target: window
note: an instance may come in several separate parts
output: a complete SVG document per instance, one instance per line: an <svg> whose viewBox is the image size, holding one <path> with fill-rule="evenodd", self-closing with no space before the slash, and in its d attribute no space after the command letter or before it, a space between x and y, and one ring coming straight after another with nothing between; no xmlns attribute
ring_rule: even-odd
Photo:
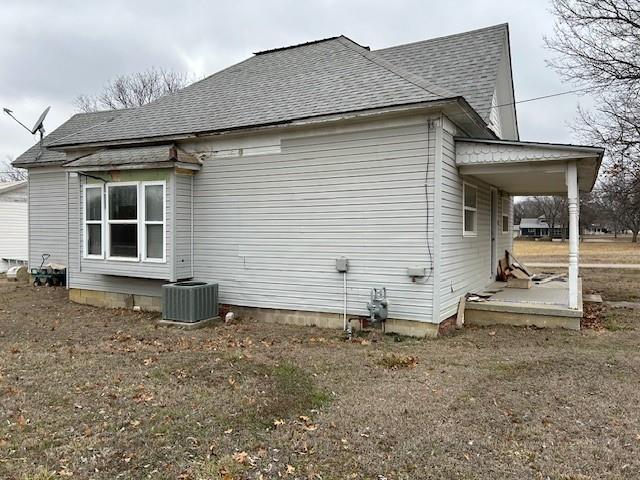
<svg viewBox="0 0 640 480"><path fill-rule="evenodd" d="M477 233L477 187L463 182L463 236L475 236Z"/></svg>
<svg viewBox="0 0 640 480"><path fill-rule="evenodd" d="M502 197L502 233L509 233L510 229L509 213L510 207L510 197Z"/></svg>
<svg viewBox="0 0 640 480"><path fill-rule="evenodd" d="M147 183L143 185L144 191L144 203L145 207L144 228L145 246L144 250L145 254L144 258L150 260L164 260L165 215L164 208L164 183Z"/></svg>
<svg viewBox="0 0 640 480"><path fill-rule="evenodd" d="M123 182L107 184L106 221L106 250L108 258L114 260L137 260L161 262L165 262L165 182ZM100 220L96 222L102 231L104 222Z"/></svg>
<svg viewBox="0 0 640 480"><path fill-rule="evenodd" d="M115 258L138 259L138 184L108 184L108 256Z"/></svg>
<svg viewBox="0 0 640 480"><path fill-rule="evenodd" d="M91 257L102 258L104 253L103 246L103 189L102 185L85 185L84 190L84 257Z"/></svg>

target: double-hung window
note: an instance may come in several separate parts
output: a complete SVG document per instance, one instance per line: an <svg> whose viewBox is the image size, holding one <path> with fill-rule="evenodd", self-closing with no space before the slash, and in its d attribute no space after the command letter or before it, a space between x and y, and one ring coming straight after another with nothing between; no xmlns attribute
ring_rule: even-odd
<svg viewBox="0 0 640 480"><path fill-rule="evenodd" d="M85 215L84 225L85 239L85 258L104 258L105 254L107 259L158 262L164 262L166 249L165 181L159 182L119 182L106 184L106 204L103 204L103 185L85 185L84 195Z"/></svg>
<svg viewBox="0 0 640 480"><path fill-rule="evenodd" d="M141 185L143 189L144 208L145 212L143 229L144 243L144 259L150 261L163 261L165 257L165 204L164 200L165 194L165 182L159 183L148 182Z"/></svg>
<svg viewBox="0 0 640 480"><path fill-rule="evenodd" d="M510 197L502 197L502 233L509 233L510 227L509 215L510 203Z"/></svg>
<svg viewBox="0 0 640 480"><path fill-rule="evenodd" d="M463 236L475 236L477 233L477 196L478 188L465 182L463 185Z"/></svg>
<svg viewBox="0 0 640 480"><path fill-rule="evenodd" d="M86 257L102 258L104 254L103 217L103 185L85 185L84 190L84 253Z"/></svg>
<svg viewBox="0 0 640 480"><path fill-rule="evenodd" d="M116 259L139 259L138 224L139 213L138 204L138 183L133 183L107 184L108 193L107 238L108 257Z"/></svg>

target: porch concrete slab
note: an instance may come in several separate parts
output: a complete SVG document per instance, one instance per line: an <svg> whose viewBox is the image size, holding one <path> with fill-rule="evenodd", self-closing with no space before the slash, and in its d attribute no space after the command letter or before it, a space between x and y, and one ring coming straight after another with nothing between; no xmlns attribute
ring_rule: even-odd
<svg viewBox="0 0 640 480"><path fill-rule="evenodd" d="M465 309L537 316L581 318L583 314L581 290L582 292L581 281L579 287L580 296L578 309L570 309L568 302L568 283L563 281L553 281L539 285L535 284L529 289L521 289L507 288L505 282L495 282L488 286L482 294L487 294L491 295L489 299L484 301L468 301Z"/></svg>

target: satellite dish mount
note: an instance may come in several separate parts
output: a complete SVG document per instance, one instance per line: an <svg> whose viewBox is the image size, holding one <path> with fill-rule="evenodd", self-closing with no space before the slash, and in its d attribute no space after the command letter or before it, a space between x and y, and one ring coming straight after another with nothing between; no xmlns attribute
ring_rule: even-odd
<svg viewBox="0 0 640 480"><path fill-rule="evenodd" d="M50 109L49 105L42 113L32 128L28 127L20 121L13 115L13 111L7 108L3 108L4 112L12 118L19 124L33 135L39 132L40 136L40 142L41 144L45 133L44 125L43 123Z"/></svg>

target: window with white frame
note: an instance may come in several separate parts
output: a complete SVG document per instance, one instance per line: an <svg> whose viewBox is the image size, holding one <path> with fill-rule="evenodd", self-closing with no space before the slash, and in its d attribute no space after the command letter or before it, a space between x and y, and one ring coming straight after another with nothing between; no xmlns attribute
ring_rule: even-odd
<svg viewBox="0 0 640 480"><path fill-rule="evenodd" d="M102 185L85 185L84 190L84 252L86 257L93 257L102 258L104 253L103 230L103 189Z"/></svg>
<svg viewBox="0 0 640 480"><path fill-rule="evenodd" d="M510 197L506 196L502 198L502 233L509 233L510 227L509 213L510 207Z"/></svg>
<svg viewBox="0 0 640 480"><path fill-rule="evenodd" d="M136 260L164 262L166 249L165 233L166 229L165 202L165 181L158 182L126 182L106 184L106 202L103 206L103 186L85 185L84 203L85 207L84 235L85 239L85 258L104 258L105 252L108 259L119 260Z"/></svg>
<svg viewBox="0 0 640 480"><path fill-rule="evenodd" d="M107 245L108 257L112 258L133 259L139 259L138 236L138 220L138 183L123 183L121 184L107 184L107 191L107 223Z"/></svg>
<svg viewBox="0 0 640 480"><path fill-rule="evenodd" d="M477 196L478 188L467 183L463 183L463 235L468 236L473 236L477 234Z"/></svg>
<svg viewBox="0 0 640 480"><path fill-rule="evenodd" d="M143 185L144 193L144 208L145 212L143 233L145 238L144 247L144 258L147 260L154 260L158 261L164 259L165 217L164 199L165 195L164 191L165 187L164 183L146 183Z"/></svg>

